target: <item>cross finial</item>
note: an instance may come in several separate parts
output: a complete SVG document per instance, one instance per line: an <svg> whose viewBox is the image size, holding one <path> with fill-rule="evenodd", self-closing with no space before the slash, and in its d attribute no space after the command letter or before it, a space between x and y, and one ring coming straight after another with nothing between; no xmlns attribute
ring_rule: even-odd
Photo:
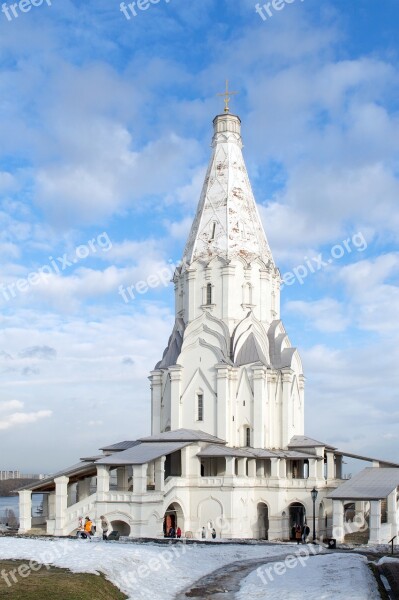
<svg viewBox="0 0 399 600"><path fill-rule="evenodd" d="M226 89L224 93L220 93L216 94L219 96L223 96L225 105L224 111L225 113L229 113L230 112L229 103L232 95L235 95L239 93L236 91L229 91L228 84L228 80L226 80Z"/></svg>

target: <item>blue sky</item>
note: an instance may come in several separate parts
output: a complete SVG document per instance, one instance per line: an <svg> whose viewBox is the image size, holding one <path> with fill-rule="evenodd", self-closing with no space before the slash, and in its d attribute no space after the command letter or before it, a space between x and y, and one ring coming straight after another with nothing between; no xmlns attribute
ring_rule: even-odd
<svg viewBox="0 0 399 600"><path fill-rule="evenodd" d="M296 0L263 22L252 0L163 0L127 21L116 0L52 1L9 20L0 12L0 284L1 329L0 344L0 451L1 467L50 472L105 444L149 434L150 394L147 375L161 356L173 324L173 289L162 285L125 304L117 289L162 272L181 257L210 154L211 121L223 106L216 94L223 90L226 77L238 93L231 108L242 118L246 162L273 255L283 275L321 258L327 265L283 288L281 314L292 341L301 351L306 372L306 433L350 451L398 460L399 308L398 272L399 190L399 88L397 27L399 8L396 0L334 0ZM13 286L15 295L3 291Z"/></svg>

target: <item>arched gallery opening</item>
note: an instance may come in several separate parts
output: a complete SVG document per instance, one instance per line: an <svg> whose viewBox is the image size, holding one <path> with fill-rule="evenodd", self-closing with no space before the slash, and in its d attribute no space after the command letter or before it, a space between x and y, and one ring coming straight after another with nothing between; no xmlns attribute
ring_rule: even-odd
<svg viewBox="0 0 399 600"><path fill-rule="evenodd" d="M183 532L184 518L182 508L177 502L170 504L165 513L163 524L163 529L164 537L168 537L172 526L176 533L176 531L179 526Z"/></svg>

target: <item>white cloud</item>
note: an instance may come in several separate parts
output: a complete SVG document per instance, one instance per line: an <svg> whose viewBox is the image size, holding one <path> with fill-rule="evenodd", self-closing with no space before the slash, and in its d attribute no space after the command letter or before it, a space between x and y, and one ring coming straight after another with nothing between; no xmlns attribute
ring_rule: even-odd
<svg viewBox="0 0 399 600"><path fill-rule="evenodd" d="M24 405L21 401L15 400L12 400L8 401L4 401L0 402L0 412L8 412L10 411L22 409Z"/></svg>
<svg viewBox="0 0 399 600"><path fill-rule="evenodd" d="M19 426L23 425L36 423L38 421L45 418L49 418L52 414L52 411L46 410L34 412L29 413L21 412L13 413L0 420L0 430L5 430Z"/></svg>
<svg viewBox="0 0 399 600"><path fill-rule="evenodd" d="M286 303L284 309L290 313L297 315L300 319L305 318L308 327L317 329L319 331L327 333L339 332L343 331L350 325L351 321L344 306L333 298L324 298L313 302L297 301L290 301Z"/></svg>

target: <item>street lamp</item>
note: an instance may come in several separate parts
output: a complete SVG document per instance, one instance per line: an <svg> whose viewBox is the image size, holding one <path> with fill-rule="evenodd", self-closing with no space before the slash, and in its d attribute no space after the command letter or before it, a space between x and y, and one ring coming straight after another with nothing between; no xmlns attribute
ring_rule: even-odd
<svg viewBox="0 0 399 600"><path fill-rule="evenodd" d="M315 487L311 490L311 495L313 503L313 543L315 543L316 539L316 517L315 513L316 509L316 502L318 494L318 492Z"/></svg>

